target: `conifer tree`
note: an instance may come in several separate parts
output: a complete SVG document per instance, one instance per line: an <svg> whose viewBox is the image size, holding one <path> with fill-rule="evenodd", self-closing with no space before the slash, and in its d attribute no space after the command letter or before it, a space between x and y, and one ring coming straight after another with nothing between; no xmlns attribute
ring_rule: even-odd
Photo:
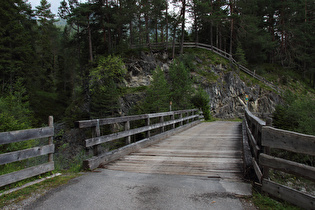
<svg viewBox="0 0 315 210"><path fill-rule="evenodd" d="M154 72L153 75L153 80L151 84L146 92L146 97L143 104L144 112L147 113L164 112L169 110L170 96L170 91L169 86L165 78L165 77L164 73L160 67L157 67Z"/></svg>
<svg viewBox="0 0 315 210"><path fill-rule="evenodd" d="M26 83L32 72L34 65L35 57L33 41L34 35L34 29L36 25L33 16L34 16L30 5L21 0L2 0L0 3L0 74L0 93L4 93L11 90L17 79L23 77Z"/></svg>
<svg viewBox="0 0 315 210"><path fill-rule="evenodd" d="M175 60L173 64L170 66L169 75L171 91L171 100L173 104L174 110L185 109L191 108L192 106L191 101L191 97L193 92L192 85L192 80L190 77L190 73L183 63L176 60Z"/></svg>

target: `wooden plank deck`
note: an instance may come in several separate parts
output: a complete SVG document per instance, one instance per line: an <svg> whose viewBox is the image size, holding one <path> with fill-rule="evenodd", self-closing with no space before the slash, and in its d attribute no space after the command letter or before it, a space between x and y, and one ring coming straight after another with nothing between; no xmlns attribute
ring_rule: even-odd
<svg viewBox="0 0 315 210"><path fill-rule="evenodd" d="M211 178L232 179L242 179L242 170L241 123L235 122L217 121L219 122L210 122L202 123L179 134L175 135L147 148L140 149L139 151L124 157L116 161L103 166L110 170L116 170L143 173L172 174L181 175L204 176Z"/></svg>

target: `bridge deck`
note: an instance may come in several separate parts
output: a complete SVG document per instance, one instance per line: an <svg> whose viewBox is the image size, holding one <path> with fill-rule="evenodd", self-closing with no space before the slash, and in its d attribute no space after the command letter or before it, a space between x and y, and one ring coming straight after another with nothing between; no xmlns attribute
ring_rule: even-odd
<svg viewBox="0 0 315 210"><path fill-rule="evenodd" d="M121 159L103 166L105 168L112 170L128 171L132 172L145 173L170 174L182 175L205 176L211 178L234 179L241 179L242 175L242 160L241 137L241 130L239 122L224 122L218 122L202 123L179 134L175 135L147 148L144 148Z"/></svg>

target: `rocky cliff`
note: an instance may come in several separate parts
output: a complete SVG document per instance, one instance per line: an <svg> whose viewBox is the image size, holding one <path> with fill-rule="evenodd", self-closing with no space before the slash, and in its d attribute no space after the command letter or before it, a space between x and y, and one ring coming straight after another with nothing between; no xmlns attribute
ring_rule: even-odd
<svg viewBox="0 0 315 210"><path fill-rule="evenodd" d="M197 55L193 55L193 63L195 63L196 69L191 72L191 76L194 78L195 86L201 85L209 95L210 100L211 112L214 117L224 119L239 118L243 116L243 112L246 102L245 98L248 94L248 106L250 110L257 113L269 115L275 110L275 106L280 103L281 100L279 95L269 90L265 90L259 85L248 81L240 79L240 74L243 74L237 69L229 64L225 64L209 61L205 62ZM125 61L128 70L128 74L124 82L127 87L135 88L136 87L148 86L152 79L152 71L158 66L162 67L167 77L169 66L172 62L172 61L165 52L163 53L146 53L142 52L138 58L134 57ZM129 109L139 101L145 95L139 91L138 93L126 94L121 101L121 108L123 113L127 113ZM209 80L209 75L213 76Z"/></svg>

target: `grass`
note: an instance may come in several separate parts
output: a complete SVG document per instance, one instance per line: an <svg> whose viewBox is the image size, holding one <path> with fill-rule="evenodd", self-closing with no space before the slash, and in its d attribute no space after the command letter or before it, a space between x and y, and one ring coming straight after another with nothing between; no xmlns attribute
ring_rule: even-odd
<svg viewBox="0 0 315 210"><path fill-rule="evenodd" d="M280 202L271 198L267 196L265 196L256 191L253 192L253 197L251 198L254 204L258 209L271 210L298 210L301 209L297 207L292 205L285 202Z"/></svg>
<svg viewBox="0 0 315 210"><path fill-rule="evenodd" d="M68 174L66 175L58 176L51 179L48 179L42 182L22 189L11 193L10 194L2 195L0 198L0 209L13 203L17 203L23 200L27 199L36 194L38 194L42 195L49 190L68 183L68 181L74 178L79 176L79 174Z"/></svg>

